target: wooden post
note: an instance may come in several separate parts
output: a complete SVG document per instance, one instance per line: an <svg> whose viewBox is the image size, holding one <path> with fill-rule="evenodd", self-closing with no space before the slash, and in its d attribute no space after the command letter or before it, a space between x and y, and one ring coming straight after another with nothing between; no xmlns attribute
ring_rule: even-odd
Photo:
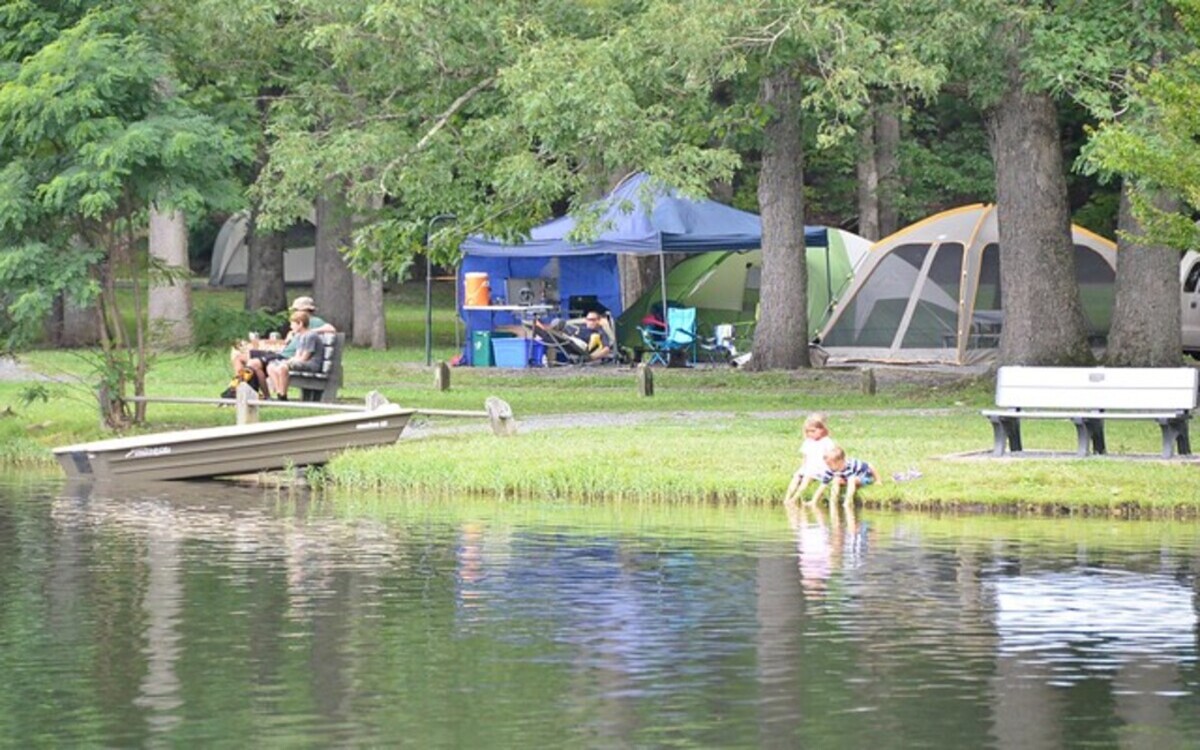
<svg viewBox="0 0 1200 750"><path fill-rule="evenodd" d="M873 368L868 367L861 370L861 391L866 395L876 395L876 378Z"/></svg>
<svg viewBox="0 0 1200 750"><path fill-rule="evenodd" d="M370 391L365 398L365 406L368 411L371 411L379 408L389 403L388 399L377 391Z"/></svg>
<svg viewBox="0 0 1200 750"><path fill-rule="evenodd" d="M240 382L236 391L236 412L238 425L253 424L259 422L258 394L246 382Z"/></svg>
<svg viewBox="0 0 1200 750"><path fill-rule="evenodd" d="M650 397L654 395L654 388L652 370L646 363L640 363L636 369L636 373L639 395L645 397Z"/></svg>
<svg viewBox="0 0 1200 750"><path fill-rule="evenodd" d="M446 362L440 360L435 367L435 379L434 377L435 388L439 391L449 391L451 386L450 373L450 369Z"/></svg>
<svg viewBox="0 0 1200 750"><path fill-rule="evenodd" d="M489 417L493 433L498 436L508 436L516 433L516 425L512 410L509 404L498 397L490 396L485 401L485 409Z"/></svg>

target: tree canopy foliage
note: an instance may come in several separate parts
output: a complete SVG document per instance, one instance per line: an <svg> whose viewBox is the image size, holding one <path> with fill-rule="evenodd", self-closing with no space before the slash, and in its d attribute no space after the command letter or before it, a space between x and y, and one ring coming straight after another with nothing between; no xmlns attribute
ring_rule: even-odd
<svg viewBox="0 0 1200 750"><path fill-rule="evenodd" d="M143 278L136 269L145 267L144 230L152 204L194 212L221 205L240 191L230 169L240 154L238 141L225 125L193 109L175 92L170 60L140 28L136 9L125 3L64 4L71 13L50 14L30 4L23 20L38 28L36 49L13 48L0 85L0 160L4 161L0 199L1 269L13 335L26 336L48 315L56 293L67 291L79 303L99 298L99 332L104 354L104 379L116 395L130 379L140 393L146 366L142 310L134 309L135 332L127 332L116 292L117 280ZM9 8L7 21L15 27L21 8ZM109 420L119 424L123 415L112 413ZM134 304L141 299L135 284Z"/></svg>
<svg viewBox="0 0 1200 750"><path fill-rule="evenodd" d="M425 247L432 217L450 215L427 244L436 261L453 262L463 234L482 233L512 239L566 209L577 212L580 238L598 229L586 206L616 177L640 169L688 194L702 195L721 183L740 206L761 212L765 225L763 313L755 354L770 368L806 365L805 287L798 226L811 219L853 228L856 221L854 166L864 145L855 135L878 103L888 103L901 124L894 206L906 221L963 202L991 200L1042 170L1064 180L1062 163L996 165L999 152L1015 160L1045 151L997 148L997 108L1032 102L1048 126L1037 132L1070 164L1096 131L1087 166L1045 195L1099 224L1116 222L1116 189L1099 186L1099 170L1181 195L1193 210L1200 209L1193 155L1200 0L1055 0L491 0L351 0L337 4L319 0L17 0L0 5L0 225L0 297L10 346L31 336L57 296L100 296L106 352L140 337L117 328L113 284L144 268L144 229L151 206L177 208L194 218L253 205L256 228L281 228L310 215L315 199L332 194L347 199L358 229L350 253L357 266L401 274ZM1146 232L1176 242L1193 241L1190 215L1152 210L1138 201ZM1036 256L1043 239L1011 234L1013 264ZM110 358L109 371L145 371ZM1005 132L1028 134L1017 116Z"/></svg>

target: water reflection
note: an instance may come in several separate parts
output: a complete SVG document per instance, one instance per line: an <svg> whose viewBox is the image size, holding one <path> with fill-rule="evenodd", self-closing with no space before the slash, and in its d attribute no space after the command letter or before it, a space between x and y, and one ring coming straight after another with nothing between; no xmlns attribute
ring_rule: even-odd
<svg viewBox="0 0 1200 750"><path fill-rule="evenodd" d="M418 502L391 498L325 498L206 484L161 486L123 494L94 488L22 487L0 483L0 723L13 744L228 745L252 737L274 744L579 745L1054 747L1072 743L1111 747L1200 745L1200 671L1197 667L1197 578L1200 531L1195 525L918 517L800 506L767 508Z"/></svg>

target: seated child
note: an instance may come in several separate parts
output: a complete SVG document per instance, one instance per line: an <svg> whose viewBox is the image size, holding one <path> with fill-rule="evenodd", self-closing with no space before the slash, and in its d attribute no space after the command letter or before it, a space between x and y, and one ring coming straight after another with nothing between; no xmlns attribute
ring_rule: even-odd
<svg viewBox="0 0 1200 750"><path fill-rule="evenodd" d="M825 416L815 412L805 420L804 427L805 438L800 449L803 458L802 465L795 471L785 496L785 503L792 503L800 498L810 483L820 478L826 469L824 455L836 445L829 434Z"/></svg>
<svg viewBox="0 0 1200 750"><path fill-rule="evenodd" d="M820 498L826 487L830 487L830 504L836 503L840 486L846 486L845 504L853 505L856 489L861 486L866 486L879 481L878 472L867 463L855 458L848 458L842 448L834 447L825 454L824 459L826 470L820 477L821 485L812 498L814 502Z"/></svg>

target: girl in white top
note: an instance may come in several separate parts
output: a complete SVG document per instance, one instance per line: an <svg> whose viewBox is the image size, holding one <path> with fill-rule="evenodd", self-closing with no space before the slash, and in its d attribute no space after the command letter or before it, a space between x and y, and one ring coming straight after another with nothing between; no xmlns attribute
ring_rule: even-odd
<svg viewBox="0 0 1200 750"><path fill-rule="evenodd" d="M792 503L799 499L809 485L820 478L827 468L824 459L825 454L836 445L829 434L824 414L810 414L805 421L804 426L805 437L800 450L803 457L803 463L793 476L785 496L785 503Z"/></svg>

